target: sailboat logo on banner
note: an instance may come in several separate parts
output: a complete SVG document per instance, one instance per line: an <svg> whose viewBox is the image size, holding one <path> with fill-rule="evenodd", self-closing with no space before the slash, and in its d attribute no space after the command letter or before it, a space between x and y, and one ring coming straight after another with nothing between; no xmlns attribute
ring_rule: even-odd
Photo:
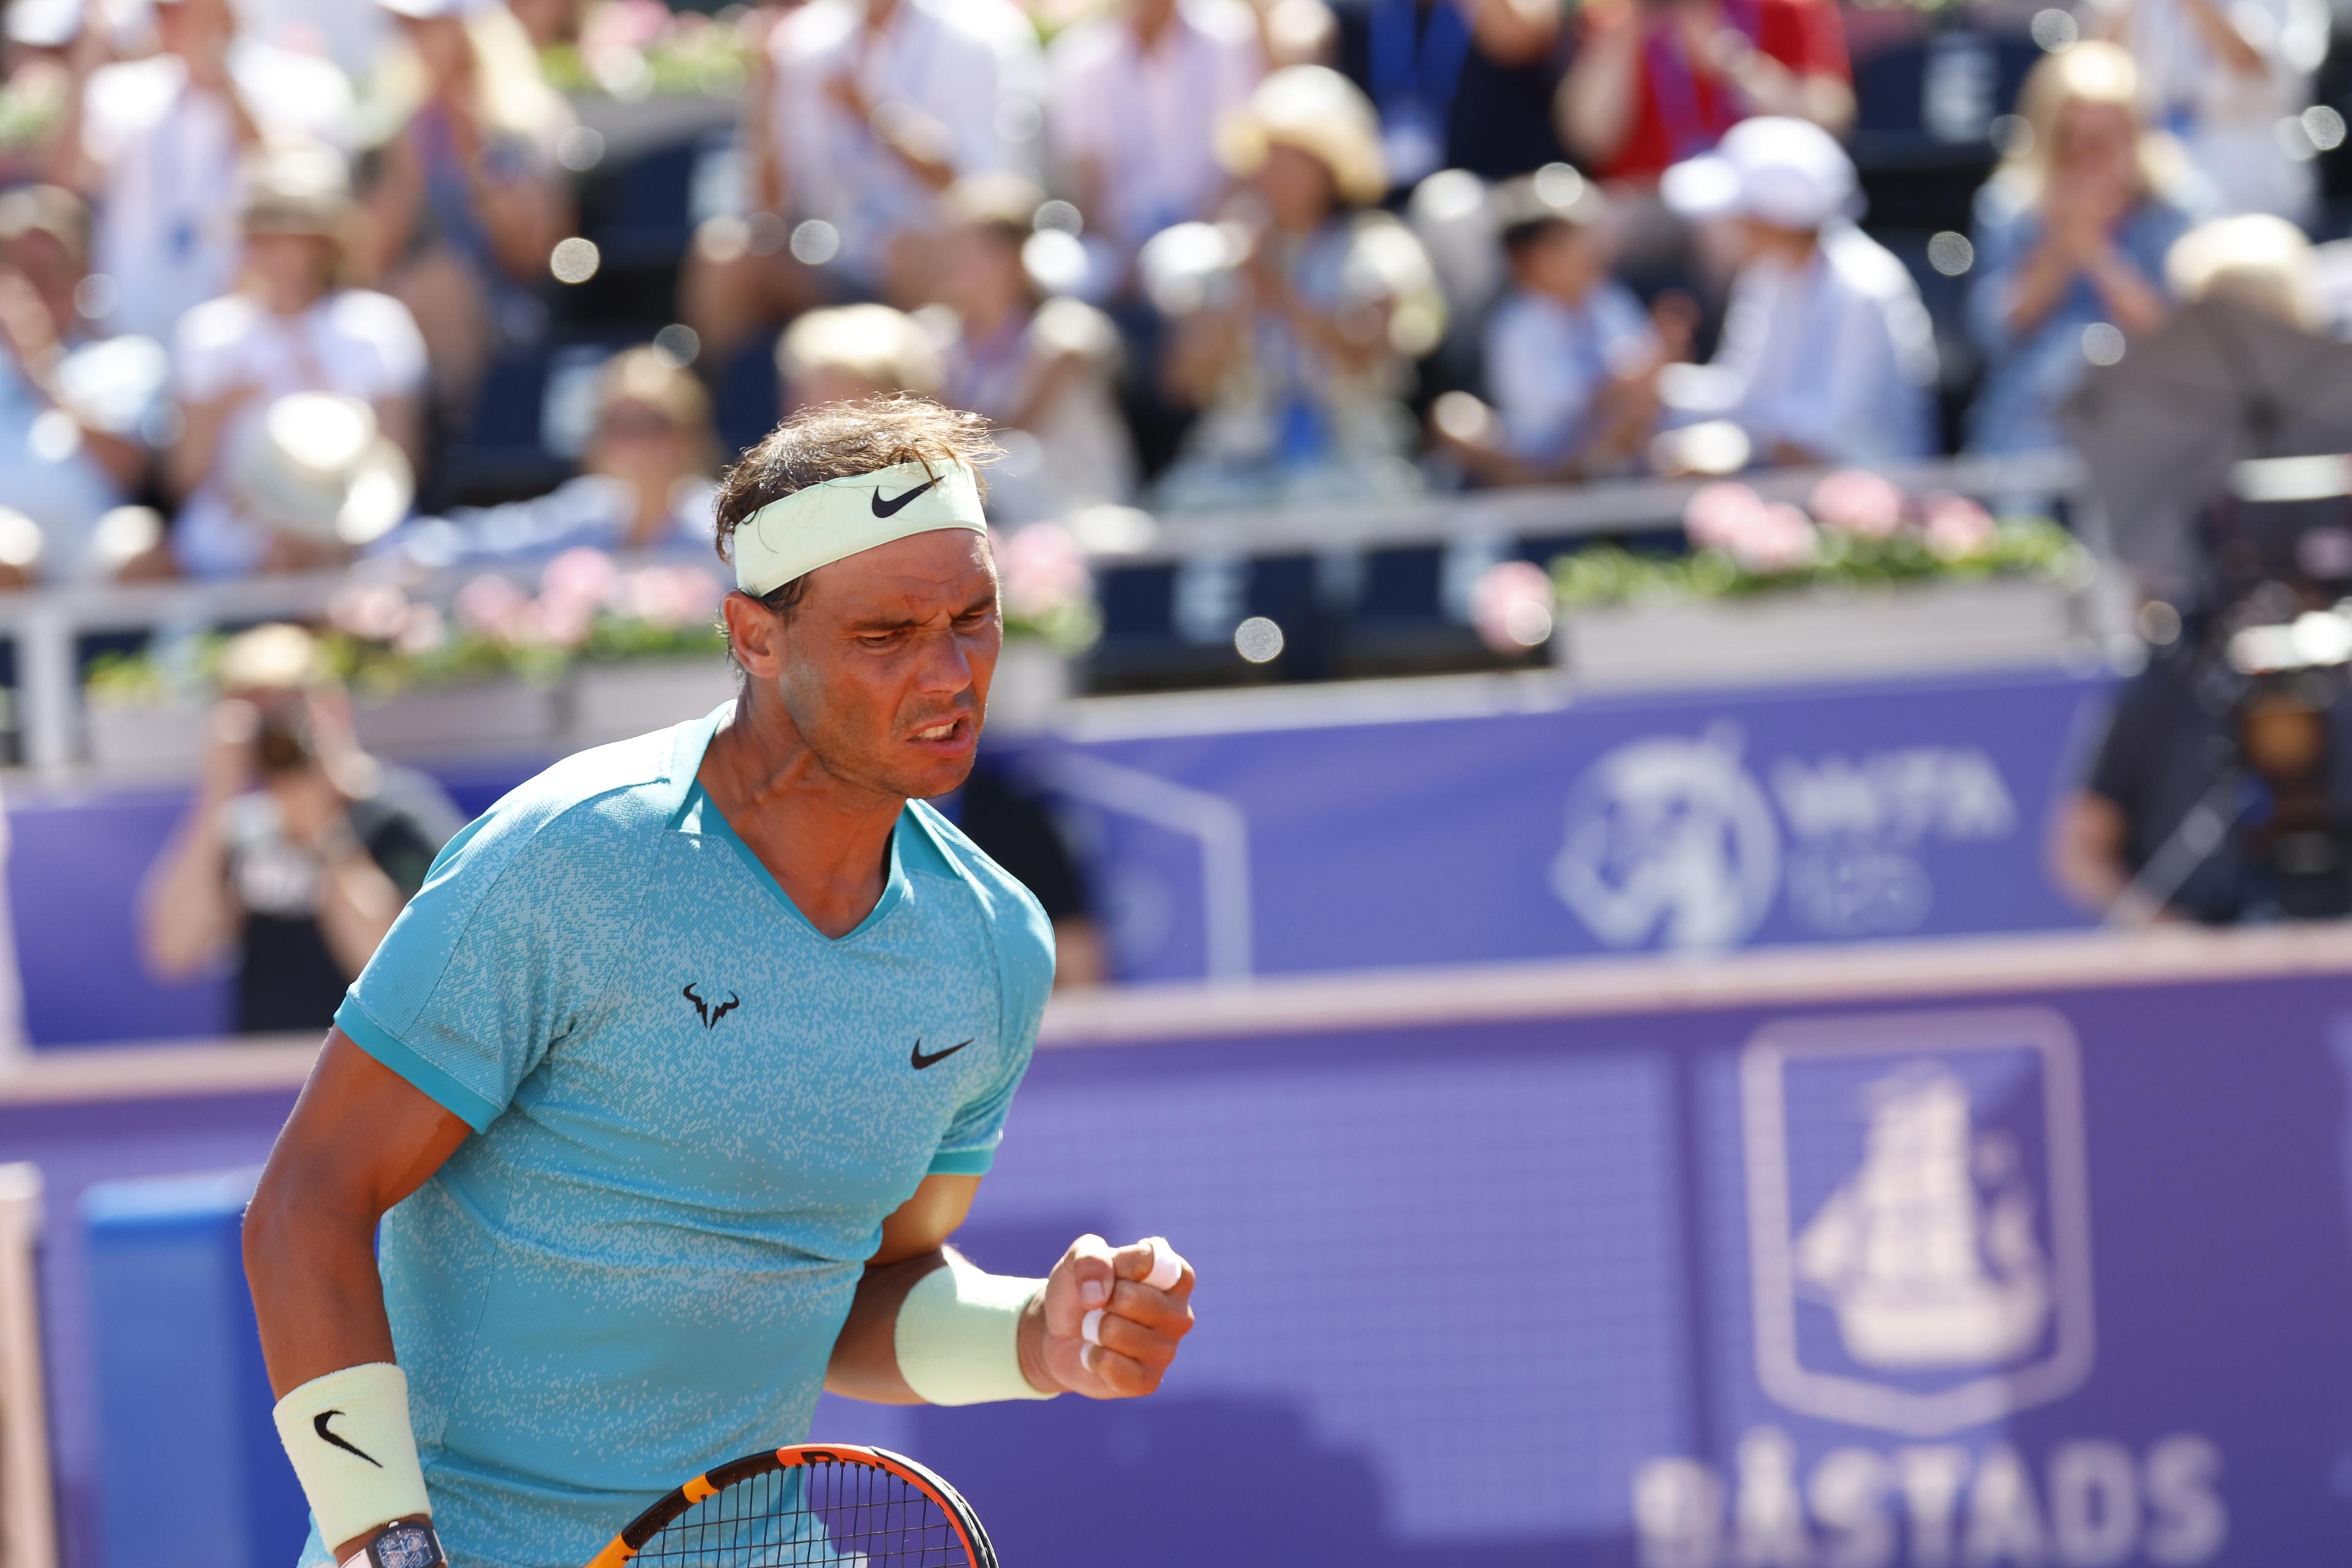
<svg viewBox="0 0 2352 1568"><path fill-rule="evenodd" d="M1759 1032L1743 1055L1742 1085L1757 1368L1766 1394L1791 1410L1914 1436L1946 1435L2064 1396L2088 1377L2094 1349L2089 1225L2077 1045L2063 1017L2040 1009L1781 1021Z"/></svg>

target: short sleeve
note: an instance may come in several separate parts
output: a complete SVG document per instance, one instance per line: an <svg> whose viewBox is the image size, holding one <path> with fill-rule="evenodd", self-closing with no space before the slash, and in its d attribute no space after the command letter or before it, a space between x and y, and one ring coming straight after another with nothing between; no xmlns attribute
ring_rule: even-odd
<svg viewBox="0 0 2352 1568"><path fill-rule="evenodd" d="M1053 978L1055 956L1052 929L1035 898L992 866L992 876L975 879L976 886L992 905L991 923L1001 984L1001 1037L1004 1045L1003 1066L983 1090L960 1109L942 1137L929 1166L929 1173L982 1174L991 1167L1012 1100L1031 1060Z"/></svg>
<svg viewBox="0 0 2352 1568"><path fill-rule="evenodd" d="M195 306L181 317L172 354L174 395L188 403L207 403L249 377L245 349L251 337L254 322L251 306L240 297L228 296Z"/></svg>
<svg viewBox="0 0 2352 1568"><path fill-rule="evenodd" d="M427 355L421 333L406 306L390 296L366 290L352 290L338 298L333 310L333 325L341 344L340 352L351 354L352 393L372 401L418 395L426 374Z"/></svg>
<svg viewBox="0 0 2352 1568"><path fill-rule="evenodd" d="M577 945L558 940L559 911L569 904L558 892L564 834L531 813L497 808L449 841L335 1015L337 1026L363 1050L480 1132L502 1113L552 1041L567 1029L578 1001L566 961Z"/></svg>

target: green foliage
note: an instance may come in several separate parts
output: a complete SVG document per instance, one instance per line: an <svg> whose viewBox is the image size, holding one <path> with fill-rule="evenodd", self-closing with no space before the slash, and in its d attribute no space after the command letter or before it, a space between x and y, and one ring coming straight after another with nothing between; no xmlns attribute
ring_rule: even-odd
<svg viewBox="0 0 2352 1568"><path fill-rule="evenodd" d="M2000 522L1985 548L1958 557L1940 554L1915 530L1876 539L1822 529L1811 559L1784 570L1759 570L1726 551L1709 548L1677 555L1638 554L1615 545L1592 546L1555 558L1549 565L1557 596L1563 605L1581 606L1734 598L1802 589L1862 590L1915 584L2023 576L2075 584L2088 569L2087 555L2069 532L2048 519L2013 519Z"/></svg>

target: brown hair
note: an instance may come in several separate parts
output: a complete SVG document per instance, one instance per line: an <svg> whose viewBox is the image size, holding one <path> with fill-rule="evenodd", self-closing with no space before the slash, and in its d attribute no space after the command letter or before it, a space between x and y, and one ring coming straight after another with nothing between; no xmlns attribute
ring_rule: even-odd
<svg viewBox="0 0 2352 1568"><path fill-rule="evenodd" d="M1000 455L986 421L981 416L947 407L927 397L903 395L816 405L793 415L721 475L715 501L717 550L731 564L733 531L765 506L811 486L912 462L930 466L959 461L978 468ZM803 576L782 584L762 599L771 608L787 612L800 602L806 580Z"/></svg>

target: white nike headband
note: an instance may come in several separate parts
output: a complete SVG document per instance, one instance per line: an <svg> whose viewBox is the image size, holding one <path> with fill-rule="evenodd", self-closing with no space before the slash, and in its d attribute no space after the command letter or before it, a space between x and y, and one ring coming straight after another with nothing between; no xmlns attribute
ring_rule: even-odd
<svg viewBox="0 0 2352 1568"><path fill-rule="evenodd" d="M951 460L929 466L914 461L813 485L765 505L738 526L732 536L732 551L738 587L754 596L762 596L816 568L914 534L949 528L987 531L976 473L965 463Z"/></svg>

